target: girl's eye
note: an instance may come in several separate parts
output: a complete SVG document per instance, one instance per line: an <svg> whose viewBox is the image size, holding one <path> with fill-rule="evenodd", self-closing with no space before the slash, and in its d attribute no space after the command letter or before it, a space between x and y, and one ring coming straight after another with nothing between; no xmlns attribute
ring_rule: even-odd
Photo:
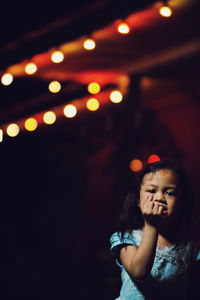
<svg viewBox="0 0 200 300"><path fill-rule="evenodd" d="M172 192L173 191L169 192L167 190L166 195L171 196L175 196L175 192L174 191Z"/></svg>
<svg viewBox="0 0 200 300"><path fill-rule="evenodd" d="M152 194L156 192L156 190L152 190L154 189L150 190L147 190L147 192L152 193Z"/></svg>

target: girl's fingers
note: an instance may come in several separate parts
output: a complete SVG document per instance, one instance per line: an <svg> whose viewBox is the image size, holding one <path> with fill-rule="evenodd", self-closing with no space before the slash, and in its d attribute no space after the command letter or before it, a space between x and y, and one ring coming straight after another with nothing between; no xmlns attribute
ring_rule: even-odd
<svg viewBox="0 0 200 300"><path fill-rule="evenodd" d="M161 215L163 211L163 206L159 205L158 212L159 215Z"/></svg>
<svg viewBox="0 0 200 300"><path fill-rule="evenodd" d="M152 211L153 215L162 215L165 211L166 213L166 207L163 205L157 202L153 202Z"/></svg>
<svg viewBox="0 0 200 300"><path fill-rule="evenodd" d="M157 203L156 207L155 205L155 211L154 209L155 214L160 215L166 214L167 212L167 207L161 204Z"/></svg>
<svg viewBox="0 0 200 300"><path fill-rule="evenodd" d="M155 201L153 208L153 214L156 215L159 213L159 204L156 202Z"/></svg>
<svg viewBox="0 0 200 300"><path fill-rule="evenodd" d="M153 201L153 195L148 195L145 202L146 206L149 207L150 206L151 208Z"/></svg>
<svg viewBox="0 0 200 300"><path fill-rule="evenodd" d="M149 207L151 210L153 205L152 202L152 196L150 195L148 195L141 208L143 210L149 210Z"/></svg>
<svg viewBox="0 0 200 300"><path fill-rule="evenodd" d="M153 195L148 195L146 200L148 201L152 201L153 199Z"/></svg>
<svg viewBox="0 0 200 300"><path fill-rule="evenodd" d="M167 206L164 204L157 201L153 201L153 195L148 195L145 202L144 203L143 208L142 206L142 211L143 213L148 215L152 215L156 216L156 215L160 216L164 214L166 214L167 210Z"/></svg>
<svg viewBox="0 0 200 300"><path fill-rule="evenodd" d="M148 207L149 212L153 211L154 205L153 201L149 201L147 204L147 209Z"/></svg>

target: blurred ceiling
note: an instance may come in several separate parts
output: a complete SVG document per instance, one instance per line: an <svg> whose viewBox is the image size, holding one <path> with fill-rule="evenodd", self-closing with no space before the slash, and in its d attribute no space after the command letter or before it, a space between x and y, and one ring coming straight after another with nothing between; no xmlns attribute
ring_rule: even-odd
<svg viewBox="0 0 200 300"><path fill-rule="evenodd" d="M168 1L173 11L172 17L164 18L157 13L162 2L148 1L116 1L112 0L102 1L74 1L69 4L64 4L58 1L54 4L42 5L38 2L29 4L4 4L4 13L0 21L1 27L7 30L1 32L0 57L1 75L7 72L13 74L14 79L11 85L7 86L0 85L0 121L3 129L8 122L18 121L32 115L37 115L44 111L52 109L61 115L63 107L66 103L75 103L78 109L84 110L86 101L88 97L87 84L93 81L100 82L102 89L98 96L100 103L108 103L108 92L114 88L119 88L125 95L129 85L129 76L134 76L177 79L191 82L198 85L200 73L199 69L200 55L200 38L199 34L200 22L199 13L200 5L199 1L174 0ZM122 35L117 32L116 27L120 20L126 21L131 29L130 34ZM58 64L51 61L51 54L56 50L62 50L65 57L64 61ZM83 41L88 37L94 38L97 47L92 51L88 51L83 48ZM62 87L59 93L53 94L48 91L48 84L54 80L58 80ZM27 75L23 69L28 62L34 62L37 66L37 72L33 75Z"/></svg>

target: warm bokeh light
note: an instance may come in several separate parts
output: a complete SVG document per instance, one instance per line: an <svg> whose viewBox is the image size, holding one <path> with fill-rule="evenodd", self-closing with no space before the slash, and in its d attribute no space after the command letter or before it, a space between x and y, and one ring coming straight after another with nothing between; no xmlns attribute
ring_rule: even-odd
<svg viewBox="0 0 200 300"><path fill-rule="evenodd" d="M122 101L123 97L122 93L120 91L116 90L114 92L113 90L110 94L110 100L114 103L120 103Z"/></svg>
<svg viewBox="0 0 200 300"><path fill-rule="evenodd" d="M24 126L27 131L32 131L36 130L37 126L38 128L38 123L36 119L33 118L29 118L25 121Z"/></svg>
<svg viewBox="0 0 200 300"><path fill-rule="evenodd" d="M86 39L83 44L83 47L87 50L93 50L96 46L95 41L92 39Z"/></svg>
<svg viewBox="0 0 200 300"><path fill-rule="evenodd" d="M172 14L172 9L170 7L166 6L162 6L159 10L160 15L164 17L170 17Z"/></svg>
<svg viewBox="0 0 200 300"><path fill-rule="evenodd" d="M47 125L53 124L56 120L56 115L53 111L49 111L47 112L43 115L43 119L44 123L49 124Z"/></svg>
<svg viewBox="0 0 200 300"><path fill-rule="evenodd" d="M148 158L147 162L150 164L155 162L160 161L160 157L156 154L151 154Z"/></svg>
<svg viewBox="0 0 200 300"><path fill-rule="evenodd" d="M141 170L143 166L143 164L141 160L137 159L133 159L130 163L130 168L133 172L137 172Z"/></svg>
<svg viewBox="0 0 200 300"><path fill-rule="evenodd" d="M28 75L32 75L33 74L37 71L37 67L36 64L32 63L28 63L25 67L25 71Z"/></svg>
<svg viewBox="0 0 200 300"><path fill-rule="evenodd" d="M4 141L3 140L3 131L4 130L0 129L0 142Z"/></svg>
<svg viewBox="0 0 200 300"><path fill-rule="evenodd" d="M75 106L71 104L69 104L64 107L64 111L63 111L65 116L68 118L71 118L75 117L76 113L77 115L77 110Z"/></svg>
<svg viewBox="0 0 200 300"><path fill-rule="evenodd" d="M61 89L61 84L57 81L54 81L50 82L50 83L48 87L50 92L54 93L58 93Z"/></svg>
<svg viewBox="0 0 200 300"><path fill-rule="evenodd" d="M6 73L2 75L1 79L1 83L6 86L11 84L13 80L13 75L9 73Z"/></svg>
<svg viewBox="0 0 200 300"><path fill-rule="evenodd" d="M8 136L13 137L17 136L18 135L20 130L18 125L16 123L12 123L8 125L6 131Z"/></svg>
<svg viewBox="0 0 200 300"><path fill-rule="evenodd" d="M56 120L56 115L53 111L49 111L47 112L43 115L43 119L44 123L49 125L53 124Z"/></svg>
<svg viewBox="0 0 200 300"><path fill-rule="evenodd" d="M128 34L130 32L130 28L128 24L124 23L122 23L118 25L117 29L119 33L124 34Z"/></svg>
<svg viewBox="0 0 200 300"><path fill-rule="evenodd" d="M64 59L64 55L62 51L56 51L52 53L51 58L52 62L57 63L59 63L63 61Z"/></svg>
<svg viewBox="0 0 200 300"><path fill-rule="evenodd" d="M89 93L94 94L100 93L99 92L101 88L99 84L100 83L95 82L91 82L88 86L87 88Z"/></svg>
<svg viewBox="0 0 200 300"><path fill-rule="evenodd" d="M89 109L87 110L94 111L98 110L99 106L99 103L97 99L95 98L92 98L88 99L88 100L86 104L86 107Z"/></svg>

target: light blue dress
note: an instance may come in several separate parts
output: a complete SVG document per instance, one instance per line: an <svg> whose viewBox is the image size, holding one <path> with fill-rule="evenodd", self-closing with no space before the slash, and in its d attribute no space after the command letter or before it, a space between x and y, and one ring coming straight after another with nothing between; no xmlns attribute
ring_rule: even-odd
<svg viewBox="0 0 200 300"><path fill-rule="evenodd" d="M123 240L121 237L121 233L114 233L111 237L110 241L111 245L111 250L114 254L116 258L116 262L121 269L121 279L122 283L120 295L116 300L143 300L141 299L157 300L172 299L181 300L186 299L189 272L191 265L191 246L189 243L184 247L180 247L174 246L170 247L163 247L157 246L155 256L154 263L149 278L142 283L134 282L120 262L119 255L120 250L123 245L131 245L138 247L141 241L142 235L142 230L134 230L130 233L125 233ZM194 259L199 261L200 257L200 251L198 251Z"/></svg>

